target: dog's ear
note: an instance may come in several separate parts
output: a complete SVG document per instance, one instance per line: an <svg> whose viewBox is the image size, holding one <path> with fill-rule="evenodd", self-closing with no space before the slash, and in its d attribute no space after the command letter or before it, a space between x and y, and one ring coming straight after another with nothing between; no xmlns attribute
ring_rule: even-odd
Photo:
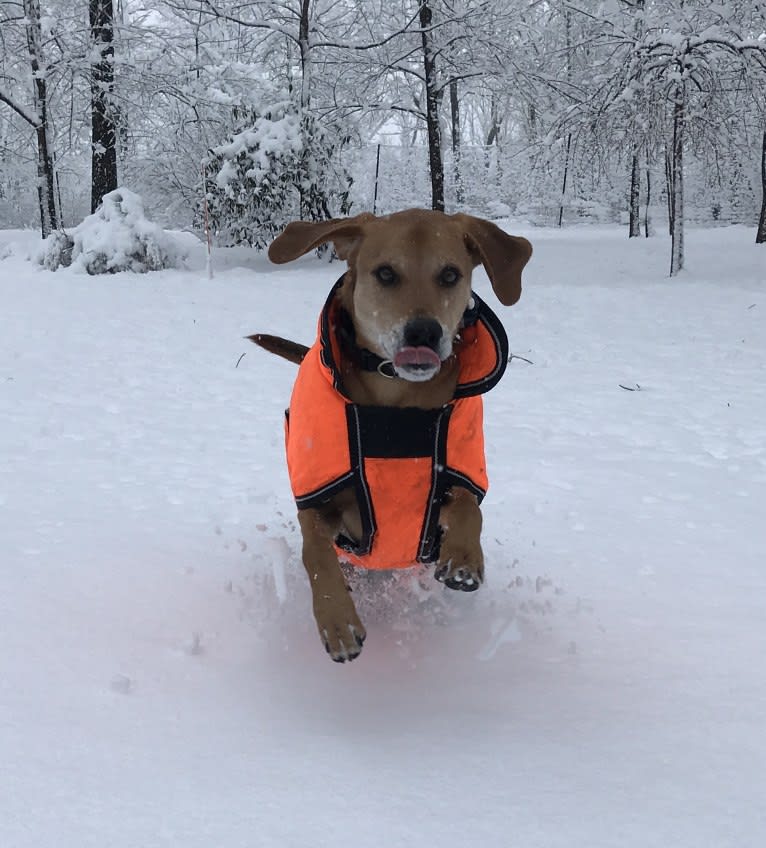
<svg viewBox="0 0 766 848"><path fill-rule="evenodd" d="M521 277L522 271L532 255L532 245L527 239L507 234L493 223L479 218L463 214L455 214L454 218L460 221L464 228L467 246L476 256L476 264L481 263L485 269L496 295L502 304L509 306L517 302L521 295Z"/></svg>
<svg viewBox="0 0 766 848"><path fill-rule="evenodd" d="M361 236L364 223L376 217L370 213L363 213L354 217L313 222L298 221L288 224L284 230L270 245L268 251L269 260L277 264L289 262L317 247L331 241L339 258L346 260Z"/></svg>

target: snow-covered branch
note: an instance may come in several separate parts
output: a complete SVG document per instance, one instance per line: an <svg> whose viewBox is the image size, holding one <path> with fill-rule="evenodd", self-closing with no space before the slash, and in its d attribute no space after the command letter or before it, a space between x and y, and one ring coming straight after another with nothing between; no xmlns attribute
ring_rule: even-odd
<svg viewBox="0 0 766 848"><path fill-rule="evenodd" d="M12 97L4 91L0 89L0 101L5 103L34 128L38 127L40 123L39 115L33 110L28 109L20 104Z"/></svg>

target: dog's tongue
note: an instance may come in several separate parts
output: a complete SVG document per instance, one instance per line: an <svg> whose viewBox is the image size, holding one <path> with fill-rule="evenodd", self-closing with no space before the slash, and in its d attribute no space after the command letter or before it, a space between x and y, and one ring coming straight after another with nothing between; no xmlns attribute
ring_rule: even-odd
<svg viewBox="0 0 766 848"><path fill-rule="evenodd" d="M425 346L408 346L400 349L396 354L393 360L394 367L408 367L417 366L440 367L441 361L437 353L429 347Z"/></svg>

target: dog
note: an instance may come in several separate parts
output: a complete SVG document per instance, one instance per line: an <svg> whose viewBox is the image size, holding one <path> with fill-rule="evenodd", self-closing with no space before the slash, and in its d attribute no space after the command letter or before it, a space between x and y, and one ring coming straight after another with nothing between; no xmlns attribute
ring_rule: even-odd
<svg viewBox="0 0 766 848"><path fill-rule="evenodd" d="M332 289L320 316L317 341L311 348L280 338L261 334L248 337L262 347L300 365L285 422L288 467L303 540L303 561L311 584L314 617L325 649L335 662L351 661L359 655L366 637L341 568L341 560L366 568L402 568L419 562L435 564L435 578L454 590L475 591L484 580L480 503L488 485L484 460L481 395L498 382L508 362L507 338L499 320L471 289L472 270L482 263L499 301L508 307L520 299L522 271L533 253L528 240L508 234L489 221L463 214L413 209L381 217L366 213L344 219L290 223L271 244L267 253L274 264L287 263L329 242L348 268Z"/></svg>

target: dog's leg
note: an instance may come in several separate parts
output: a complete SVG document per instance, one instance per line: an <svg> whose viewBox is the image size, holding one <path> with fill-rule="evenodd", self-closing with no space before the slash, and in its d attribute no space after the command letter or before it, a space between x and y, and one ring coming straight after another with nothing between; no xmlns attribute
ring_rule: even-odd
<svg viewBox="0 0 766 848"><path fill-rule="evenodd" d="M465 489L456 486L447 495L441 508L439 521L443 532L439 558L435 571L436 579L453 589L465 591L475 591L484 580L484 566L480 538L482 518L476 497Z"/></svg>
<svg viewBox="0 0 766 848"><path fill-rule="evenodd" d="M337 512L326 515L315 509L300 510L298 515L303 537L303 560L312 589L314 614L321 639L332 659L337 662L351 661L359 655L367 634L357 614L332 544L336 533L335 522L328 519L337 517Z"/></svg>

